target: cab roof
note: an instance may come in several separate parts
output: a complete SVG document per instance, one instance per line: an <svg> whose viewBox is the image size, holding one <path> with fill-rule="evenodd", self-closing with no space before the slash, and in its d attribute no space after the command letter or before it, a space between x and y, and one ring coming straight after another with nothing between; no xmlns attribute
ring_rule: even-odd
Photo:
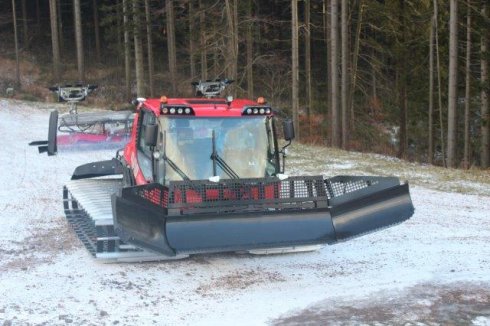
<svg viewBox="0 0 490 326"><path fill-rule="evenodd" d="M270 109L269 114L261 114L264 115L272 115L272 111L269 105L265 104L260 104L255 101L247 99L235 99L228 103L226 99L222 98L164 98L160 99L148 99L143 102L141 107L143 107L153 111L157 117L162 115L162 107L172 108L187 107L191 108L193 112L193 116L208 117L232 117L245 116L247 115L242 113L248 108L259 108Z"/></svg>

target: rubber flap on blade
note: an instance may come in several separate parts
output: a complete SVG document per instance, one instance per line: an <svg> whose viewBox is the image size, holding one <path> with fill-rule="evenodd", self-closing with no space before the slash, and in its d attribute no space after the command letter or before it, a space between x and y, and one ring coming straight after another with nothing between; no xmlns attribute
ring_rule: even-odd
<svg viewBox="0 0 490 326"><path fill-rule="evenodd" d="M312 210L266 213L237 214L205 215L184 218L178 217L168 218L166 227L169 244L178 252L190 253L195 252L215 252L238 251L265 248L287 247L320 244L335 243L335 234L328 209L312 209Z"/></svg>
<svg viewBox="0 0 490 326"><path fill-rule="evenodd" d="M166 238L165 227L164 213L162 208L134 196L128 195L120 195L114 194L112 197L112 205L114 220L114 224L115 230L119 237L125 241L144 248L172 257L176 255L175 251L169 246Z"/></svg>

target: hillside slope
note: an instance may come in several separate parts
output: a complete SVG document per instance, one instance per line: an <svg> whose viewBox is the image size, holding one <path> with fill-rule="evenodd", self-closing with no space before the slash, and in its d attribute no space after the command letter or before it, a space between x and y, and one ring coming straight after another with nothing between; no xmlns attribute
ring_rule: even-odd
<svg viewBox="0 0 490 326"><path fill-rule="evenodd" d="M490 321L490 185L488 171L467 172L446 170L402 162L392 158L299 145L291 147L288 163L288 174L323 174L329 176L340 174L371 174L396 175L411 182L411 195L417 212L410 220L398 226L309 253L265 256L225 254L195 256L182 261L107 265L95 262L69 228L63 217L61 188L77 165L96 160L110 158L114 151L97 151L65 152L53 157L40 156L35 148L27 146L28 141L45 139L50 105L0 99L0 129L4 138L0 166L2 186L0 192L0 320L20 324L120 324L124 325L153 324L174 325L178 324L237 325L276 323L285 324L328 323L351 324L383 322L387 324L437 321L441 318L427 313L453 302L466 303L469 312L456 316L459 310L443 309L445 317L467 324L484 325Z"/></svg>

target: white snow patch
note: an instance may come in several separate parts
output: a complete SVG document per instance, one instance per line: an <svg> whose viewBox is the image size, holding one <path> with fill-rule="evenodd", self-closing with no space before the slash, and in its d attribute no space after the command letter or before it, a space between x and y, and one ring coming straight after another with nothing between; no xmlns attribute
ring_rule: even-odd
<svg viewBox="0 0 490 326"><path fill-rule="evenodd" d="M346 170L355 168L357 166L352 162L348 162L344 163L341 163L327 164L329 168L329 169L336 170Z"/></svg>
<svg viewBox="0 0 490 326"><path fill-rule="evenodd" d="M490 324L490 317L486 317L480 316L472 320L472 325L479 326L489 326Z"/></svg>
<svg viewBox="0 0 490 326"><path fill-rule="evenodd" d="M124 324L179 324L240 325L263 324L290 311L304 308L325 299L360 300L377 291L401 289L421 283L443 281L490 282L490 201L488 196L469 195L430 190L419 186L410 188L416 212L410 220L398 226L309 253L265 256L226 254L196 256L182 261L138 264L119 264L105 265L94 261L79 242L63 243L63 239L73 235L63 223L62 188L76 166L92 161L110 159L115 151L93 151L61 153L53 158L39 155L36 148L27 146L29 141L45 139L49 112L31 107L27 104L0 99L0 127L4 143L0 160L1 181L0 196L0 320L12 320L16 323L37 323L57 324L70 320L77 324L119 323ZM289 170L290 176L304 172L300 164L293 164ZM489 325L487 316L474 319L474 325ZM346 169L356 165L355 159L341 164ZM63 236L57 237L52 234L53 229Z"/></svg>

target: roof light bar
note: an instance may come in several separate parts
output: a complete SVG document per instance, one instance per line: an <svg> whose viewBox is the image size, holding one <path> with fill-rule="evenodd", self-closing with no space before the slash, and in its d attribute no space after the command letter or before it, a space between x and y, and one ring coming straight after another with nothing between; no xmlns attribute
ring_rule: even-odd
<svg viewBox="0 0 490 326"><path fill-rule="evenodd" d="M195 115L194 111L191 107L174 105L163 105L163 103L160 107L160 113L163 115Z"/></svg>
<svg viewBox="0 0 490 326"><path fill-rule="evenodd" d="M272 109L270 107L260 106L248 106L250 107L245 107L242 111L242 115L269 115L272 113Z"/></svg>

